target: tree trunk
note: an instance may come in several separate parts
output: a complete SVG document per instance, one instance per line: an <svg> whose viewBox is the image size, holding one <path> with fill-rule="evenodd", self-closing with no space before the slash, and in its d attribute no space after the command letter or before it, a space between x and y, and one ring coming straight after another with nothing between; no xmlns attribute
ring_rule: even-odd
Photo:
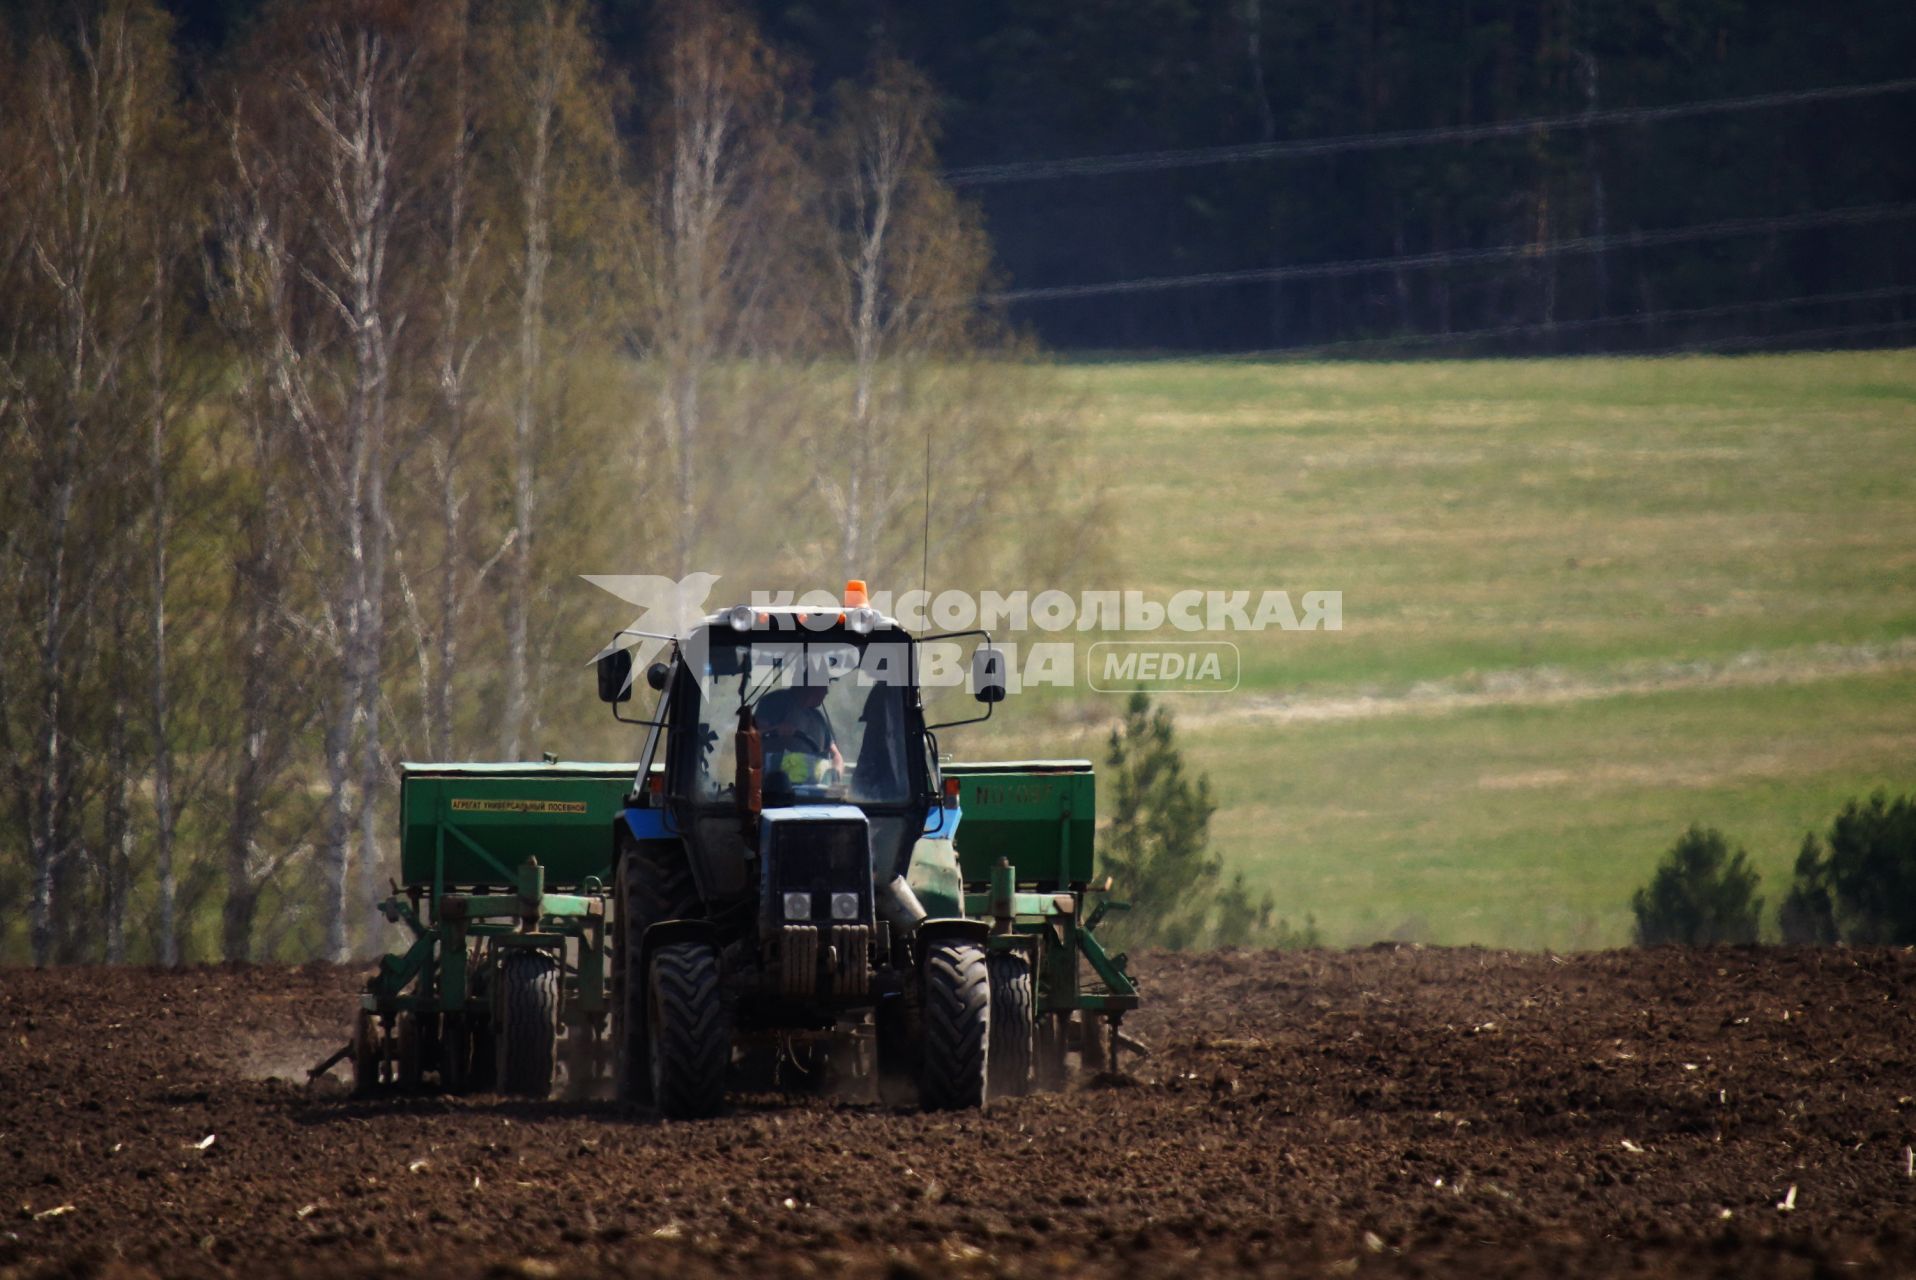
<svg viewBox="0 0 1916 1280"><path fill-rule="evenodd" d="M429 755L440 760L453 758L453 690L458 658L457 630L462 611L463 494L460 485L467 420L466 370L473 345L465 331L467 282L477 247L468 245L468 186L472 170L470 133L473 123L469 73L470 4L462 0L454 6L453 93L445 179L446 234L436 359L444 425L440 440L433 444L442 545L437 615L426 697L426 724Z"/></svg>
<svg viewBox="0 0 1916 1280"><path fill-rule="evenodd" d="M167 637L168 545L171 532L166 453L167 408L164 395L166 354L165 303L167 280L164 264L156 261L153 297L158 318L153 326L149 371L154 398L150 440L151 563L150 636L151 719L156 853L158 884L158 963L171 968L179 963L174 842L176 816Z"/></svg>
<svg viewBox="0 0 1916 1280"><path fill-rule="evenodd" d="M264 878L259 848L269 794L299 726L288 723L279 695L297 677L278 642L286 603L281 578L286 556L286 504L279 474L282 423L274 406L249 397L244 403L252 447L252 473L258 484L257 495L249 497L240 517L241 546L235 574L234 607L240 612L241 628L237 639L238 683L238 749L232 777L231 813L224 854L226 898L222 912L221 954L229 961L244 962L257 958L258 907ZM323 899L320 912L331 950L330 905Z"/></svg>
<svg viewBox="0 0 1916 1280"><path fill-rule="evenodd" d="M550 258L549 166L553 118L558 90L555 43L558 14L550 2L541 11L542 42L531 110L531 133L524 166L519 173L525 219L519 293L517 382L514 421L513 482L514 535L510 579L506 593L507 683L501 747L508 760L521 756L529 702L529 614L533 593L533 528L535 517L535 457L541 441L535 418L542 361L545 280Z"/></svg>
<svg viewBox="0 0 1916 1280"><path fill-rule="evenodd" d="M1277 124L1271 105L1264 65L1263 45L1263 0L1243 0L1241 12L1245 30L1245 52L1250 82L1249 89L1258 118L1258 140L1268 145L1276 140ZM1274 280L1269 286L1266 307L1269 346L1277 347L1283 344L1283 283ZM1283 266L1281 254L1274 227L1267 264L1274 269Z"/></svg>
<svg viewBox="0 0 1916 1280"><path fill-rule="evenodd" d="M1587 126L1584 131L1584 159L1592 211L1592 233L1601 246L1608 233L1608 203L1601 162L1601 145L1597 129ZM1584 112L1591 117L1600 109L1599 88L1599 63L1594 54L1586 51L1575 51L1585 92ZM1600 247L1593 252L1594 317L1601 318L1606 315L1609 284L1608 253Z"/></svg>
<svg viewBox="0 0 1916 1280"><path fill-rule="evenodd" d="M33 770L34 795L30 841L31 887L29 929L33 962L42 968L51 961L54 942L54 872L66 852L57 817L64 807L63 783L66 773L62 694L65 681L65 664L68 538L77 483L82 426L77 407L83 370L84 341L77 339L68 392L71 401L65 426L49 524L50 555L43 571L43 613L38 646L39 722L36 735Z"/></svg>
<svg viewBox="0 0 1916 1280"><path fill-rule="evenodd" d="M253 929L257 911L258 891L253 868L262 815L262 785L267 734L272 731L268 713L269 683L278 673L270 670L268 636L272 595L266 590L271 554L260 548L242 564L240 579L241 604L246 616L240 657L239 762L234 776L231 821L227 835L225 869L227 896L222 915L222 956L231 963L253 960ZM254 543L268 535L260 527ZM259 521L268 518L263 510L254 514ZM328 949L333 947L329 928Z"/></svg>
<svg viewBox="0 0 1916 1280"><path fill-rule="evenodd" d="M327 958L334 963L344 963L353 958L348 931L349 915L348 875L351 837L350 760L356 702L347 689L341 688L324 738L328 791L325 807L325 845L321 856L324 881L322 912Z"/></svg>
<svg viewBox="0 0 1916 1280"><path fill-rule="evenodd" d="M672 399L672 421L676 446L676 490L678 514L675 530L675 575L682 579L691 572L697 514L694 494L695 480L694 452L700 425L700 380L704 361L693 356L675 375Z"/></svg>
<svg viewBox="0 0 1916 1280"><path fill-rule="evenodd" d="M105 939L105 958L108 964L123 964L126 959L126 920L128 904L132 837L128 799L129 779L132 772L127 728L128 710L124 679L113 679L113 704L106 745L108 774L103 809L103 836L101 850L102 910ZM119 667L118 655L125 653L126 607L123 598L116 601L114 633L114 666Z"/></svg>
<svg viewBox="0 0 1916 1280"><path fill-rule="evenodd" d="M389 552L383 478L375 467L369 487L371 495L368 540L368 584L366 588L366 623L361 648L363 662L358 687L360 703L359 842L359 901L357 905L366 928L374 933L380 928L376 907L383 894L381 882L382 860L379 843L379 802L386 780L386 760L383 752L380 678L385 632L384 605L384 574Z"/></svg>

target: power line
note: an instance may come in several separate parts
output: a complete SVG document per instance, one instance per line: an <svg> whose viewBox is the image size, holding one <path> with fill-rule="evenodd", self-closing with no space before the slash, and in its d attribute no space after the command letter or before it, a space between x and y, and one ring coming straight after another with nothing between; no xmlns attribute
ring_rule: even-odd
<svg viewBox="0 0 1916 1280"><path fill-rule="evenodd" d="M974 186L1226 164L1265 159L1287 159L1453 142L1469 142L1524 135L1535 131L1656 122L1691 117L1831 101L1850 100L1916 90L1916 77L1885 81L1694 101L1661 106L1603 109L1476 125L1459 125L1287 141L1069 157L980 165L947 170L944 180L955 186Z"/></svg>
<svg viewBox="0 0 1916 1280"><path fill-rule="evenodd" d="M1664 324L1764 311L1916 297L1916 284L1765 299L1687 308L1647 310L1560 321L1535 321L1440 333L1420 333L1347 339L1234 354L1231 359L1314 356L1361 348L1456 344L1535 335L1548 335L1634 325L1646 322ZM1774 335L1737 335L1687 344L1681 349L1705 349L1748 342L1788 341L1800 336L1813 336L1916 324L1916 316L1902 320L1796 331Z"/></svg>
<svg viewBox="0 0 1916 1280"><path fill-rule="evenodd" d="M1891 221L1916 215L1916 203L1867 205L1789 215L1720 220L1686 227L1576 237L1541 244L1530 242L1475 249L1440 251L1390 257L1246 269L1093 283L1012 289L987 296L986 301L999 304L1057 300L1218 285L1345 277L1373 272L1488 263L1661 246L1759 234Z"/></svg>

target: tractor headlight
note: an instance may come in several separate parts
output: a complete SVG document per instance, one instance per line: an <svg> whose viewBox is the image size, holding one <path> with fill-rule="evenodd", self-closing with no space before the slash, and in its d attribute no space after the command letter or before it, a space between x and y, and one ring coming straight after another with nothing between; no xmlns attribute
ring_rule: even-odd
<svg viewBox="0 0 1916 1280"><path fill-rule="evenodd" d="M859 606L848 611L846 615L846 627L855 634L869 634L875 627L878 616L877 611L865 606Z"/></svg>
<svg viewBox="0 0 1916 1280"><path fill-rule="evenodd" d="M744 632L752 629L756 619L755 611L748 605L739 605L732 608L728 614L728 620L731 627L736 631Z"/></svg>
<svg viewBox="0 0 1916 1280"><path fill-rule="evenodd" d="M859 898L856 893L841 892L832 894L831 905L832 918L836 920L856 920L859 915Z"/></svg>
<svg viewBox="0 0 1916 1280"><path fill-rule="evenodd" d="M812 915L812 894L804 892L788 892L783 895L784 912L786 920L809 920Z"/></svg>

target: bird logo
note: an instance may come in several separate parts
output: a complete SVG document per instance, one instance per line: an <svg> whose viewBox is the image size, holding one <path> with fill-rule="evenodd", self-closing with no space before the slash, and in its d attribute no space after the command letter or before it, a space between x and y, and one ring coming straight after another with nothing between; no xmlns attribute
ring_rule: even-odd
<svg viewBox="0 0 1916 1280"><path fill-rule="evenodd" d="M700 571L679 579L658 575L582 575L584 580L638 608L637 616L592 657L588 665L595 664L607 654L632 647L634 673L653 661L673 638L682 644L697 634L697 624L709 613L708 600L721 575ZM685 654L692 671L703 672L703 655Z"/></svg>

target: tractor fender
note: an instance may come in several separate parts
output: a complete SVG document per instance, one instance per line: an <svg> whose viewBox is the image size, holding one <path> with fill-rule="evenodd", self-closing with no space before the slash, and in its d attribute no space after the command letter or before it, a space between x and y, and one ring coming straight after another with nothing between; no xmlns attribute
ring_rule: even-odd
<svg viewBox="0 0 1916 1280"><path fill-rule="evenodd" d="M987 945L990 937L991 921L960 917L928 918L921 923L913 935L921 956L932 943L949 940L972 942L980 946Z"/></svg>
<svg viewBox="0 0 1916 1280"><path fill-rule="evenodd" d="M667 839L677 839L678 835L669 825L667 812L663 809L628 806L622 810L620 822L635 840Z"/></svg>
<svg viewBox="0 0 1916 1280"><path fill-rule="evenodd" d="M649 974L651 954L665 946L683 942L704 942L717 949L718 943L717 931L710 920L689 918L655 922L647 928L642 938L640 950L640 975Z"/></svg>

